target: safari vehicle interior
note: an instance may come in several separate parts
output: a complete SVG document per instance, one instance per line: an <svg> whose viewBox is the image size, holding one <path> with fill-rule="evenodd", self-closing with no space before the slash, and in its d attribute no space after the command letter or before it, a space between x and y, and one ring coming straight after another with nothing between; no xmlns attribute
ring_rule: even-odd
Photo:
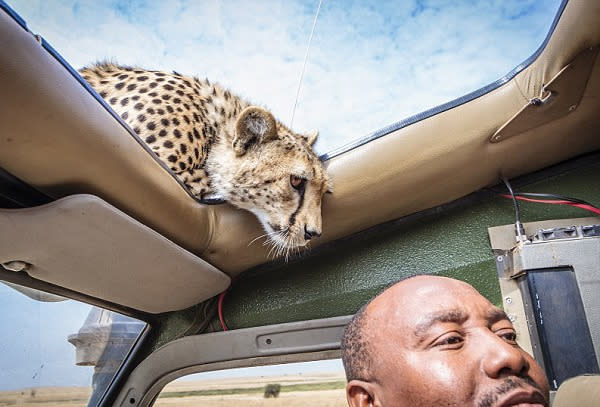
<svg viewBox="0 0 600 407"><path fill-rule="evenodd" d="M164 386L178 377L203 371L338 358L343 327L360 306L389 283L416 273L444 275L467 281L509 314L519 334L520 345L532 353L546 370L553 392L567 382L554 405L583 405L585 398L598 401L597 376L573 377L600 374L600 140L600 5L596 0L563 1L546 40L534 55L498 81L471 94L399 122L321 157L334 181L334 192L325 196L322 209L324 234L311 243L311 249L287 260L270 257L266 246L247 244L263 233L255 217L225 204L200 204L134 133L43 38L29 31L25 22L4 2L0 2L0 259L0 280L28 295L47 301L62 297L78 300L139 321L118 364L113 364L103 386L95 386L90 406L152 406ZM514 203L501 178L513 188Z"/></svg>

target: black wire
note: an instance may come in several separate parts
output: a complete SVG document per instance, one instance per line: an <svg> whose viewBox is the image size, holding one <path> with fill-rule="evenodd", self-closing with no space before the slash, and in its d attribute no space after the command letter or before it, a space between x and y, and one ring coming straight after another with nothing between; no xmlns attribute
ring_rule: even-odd
<svg viewBox="0 0 600 407"><path fill-rule="evenodd" d="M518 203L513 190L510 184L506 178L502 174L501 177L506 186L509 191L512 198L515 210L516 221L515 224L515 234L519 242L523 242L525 238L525 231L520 218L520 211Z"/></svg>
<svg viewBox="0 0 600 407"><path fill-rule="evenodd" d="M508 190L512 198L514 207L515 209L516 223L519 224L521 223L520 215L520 211L518 203L516 199L515 194L510 184L506 178L502 175L501 178Z"/></svg>

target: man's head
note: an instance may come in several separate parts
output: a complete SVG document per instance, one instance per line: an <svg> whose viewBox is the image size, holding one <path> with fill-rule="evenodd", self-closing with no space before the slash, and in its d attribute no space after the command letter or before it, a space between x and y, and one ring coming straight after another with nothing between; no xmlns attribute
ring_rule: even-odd
<svg viewBox="0 0 600 407"><path fill-rule="evenodd" d="M548 384L542 370L532 357L517 345L515 330L504 312L492 304L470 285L450 278L427 276L418 276L401 281L385 290L359 311L346 330L342 343L342 355L348 381L346 392L349 406L410 407L450 406L475 407L548 406Z"/></svg>

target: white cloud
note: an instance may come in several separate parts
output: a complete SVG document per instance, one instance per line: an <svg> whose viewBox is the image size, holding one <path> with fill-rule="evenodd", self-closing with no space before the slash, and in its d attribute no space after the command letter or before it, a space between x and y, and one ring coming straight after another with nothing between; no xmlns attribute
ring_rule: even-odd
<svg viewBox="0 0 600 407"><path fill-rule="evenodd" d="M300 132L318 128L322 134L316 149L326 152L401 119L463 95L496 80L534 52L544 38L559 4L559 0L540 2L532 0L465 1L417 0L397 2L335 1L324 0L318 21L295 117L294 128ZM74 1L70 5L58 0L14 0L10 3L26 20L32 30L41 34L76 68L104 58L154 69L174 70L218 81L252 102L267 106L285 123L289 122L317 1L202 1L183 0L164 2Z"/></svg>

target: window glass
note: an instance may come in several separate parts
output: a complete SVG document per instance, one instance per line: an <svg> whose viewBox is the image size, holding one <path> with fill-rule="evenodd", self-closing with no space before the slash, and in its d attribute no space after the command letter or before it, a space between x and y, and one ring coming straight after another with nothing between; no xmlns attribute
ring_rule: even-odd
<svg viewBox="0 0 600 407"><path fill-rule="evenodd" d="M82 303L20 286L0 282L0 405L37 406L95 406L101 396L145 325L140 321Z"/></svg>
<svg viewBox="0 0 600 407"><path fill-rule="evenodd" d="M183 377L165 386L154 405L156 407L190 406L201 407L221 407L276 406L295 407L314 406L343 407L347 406L345 394L346 383L341 360L333 360L275 365L200 373Z"/></svg>
<svg viewBox="0 0 600 407"><path fill-rule="evenodd" d="M152 69L172 70L217 81L254 103L268 106L283 123L290 124L297 93L298 99L292 127L298 131L320 130L320 138L315 149L323 153L353 141L409 116L457 98L499 79L531 55L542 43L559 8L560 0L405 0L401 1L335 0L322 1L299 94L300 79L318 0L210 1L179 0L174 2L158 1L96 1L8 0L26 20L31 30L42 35L76 68L105 59Z"/></svg>

